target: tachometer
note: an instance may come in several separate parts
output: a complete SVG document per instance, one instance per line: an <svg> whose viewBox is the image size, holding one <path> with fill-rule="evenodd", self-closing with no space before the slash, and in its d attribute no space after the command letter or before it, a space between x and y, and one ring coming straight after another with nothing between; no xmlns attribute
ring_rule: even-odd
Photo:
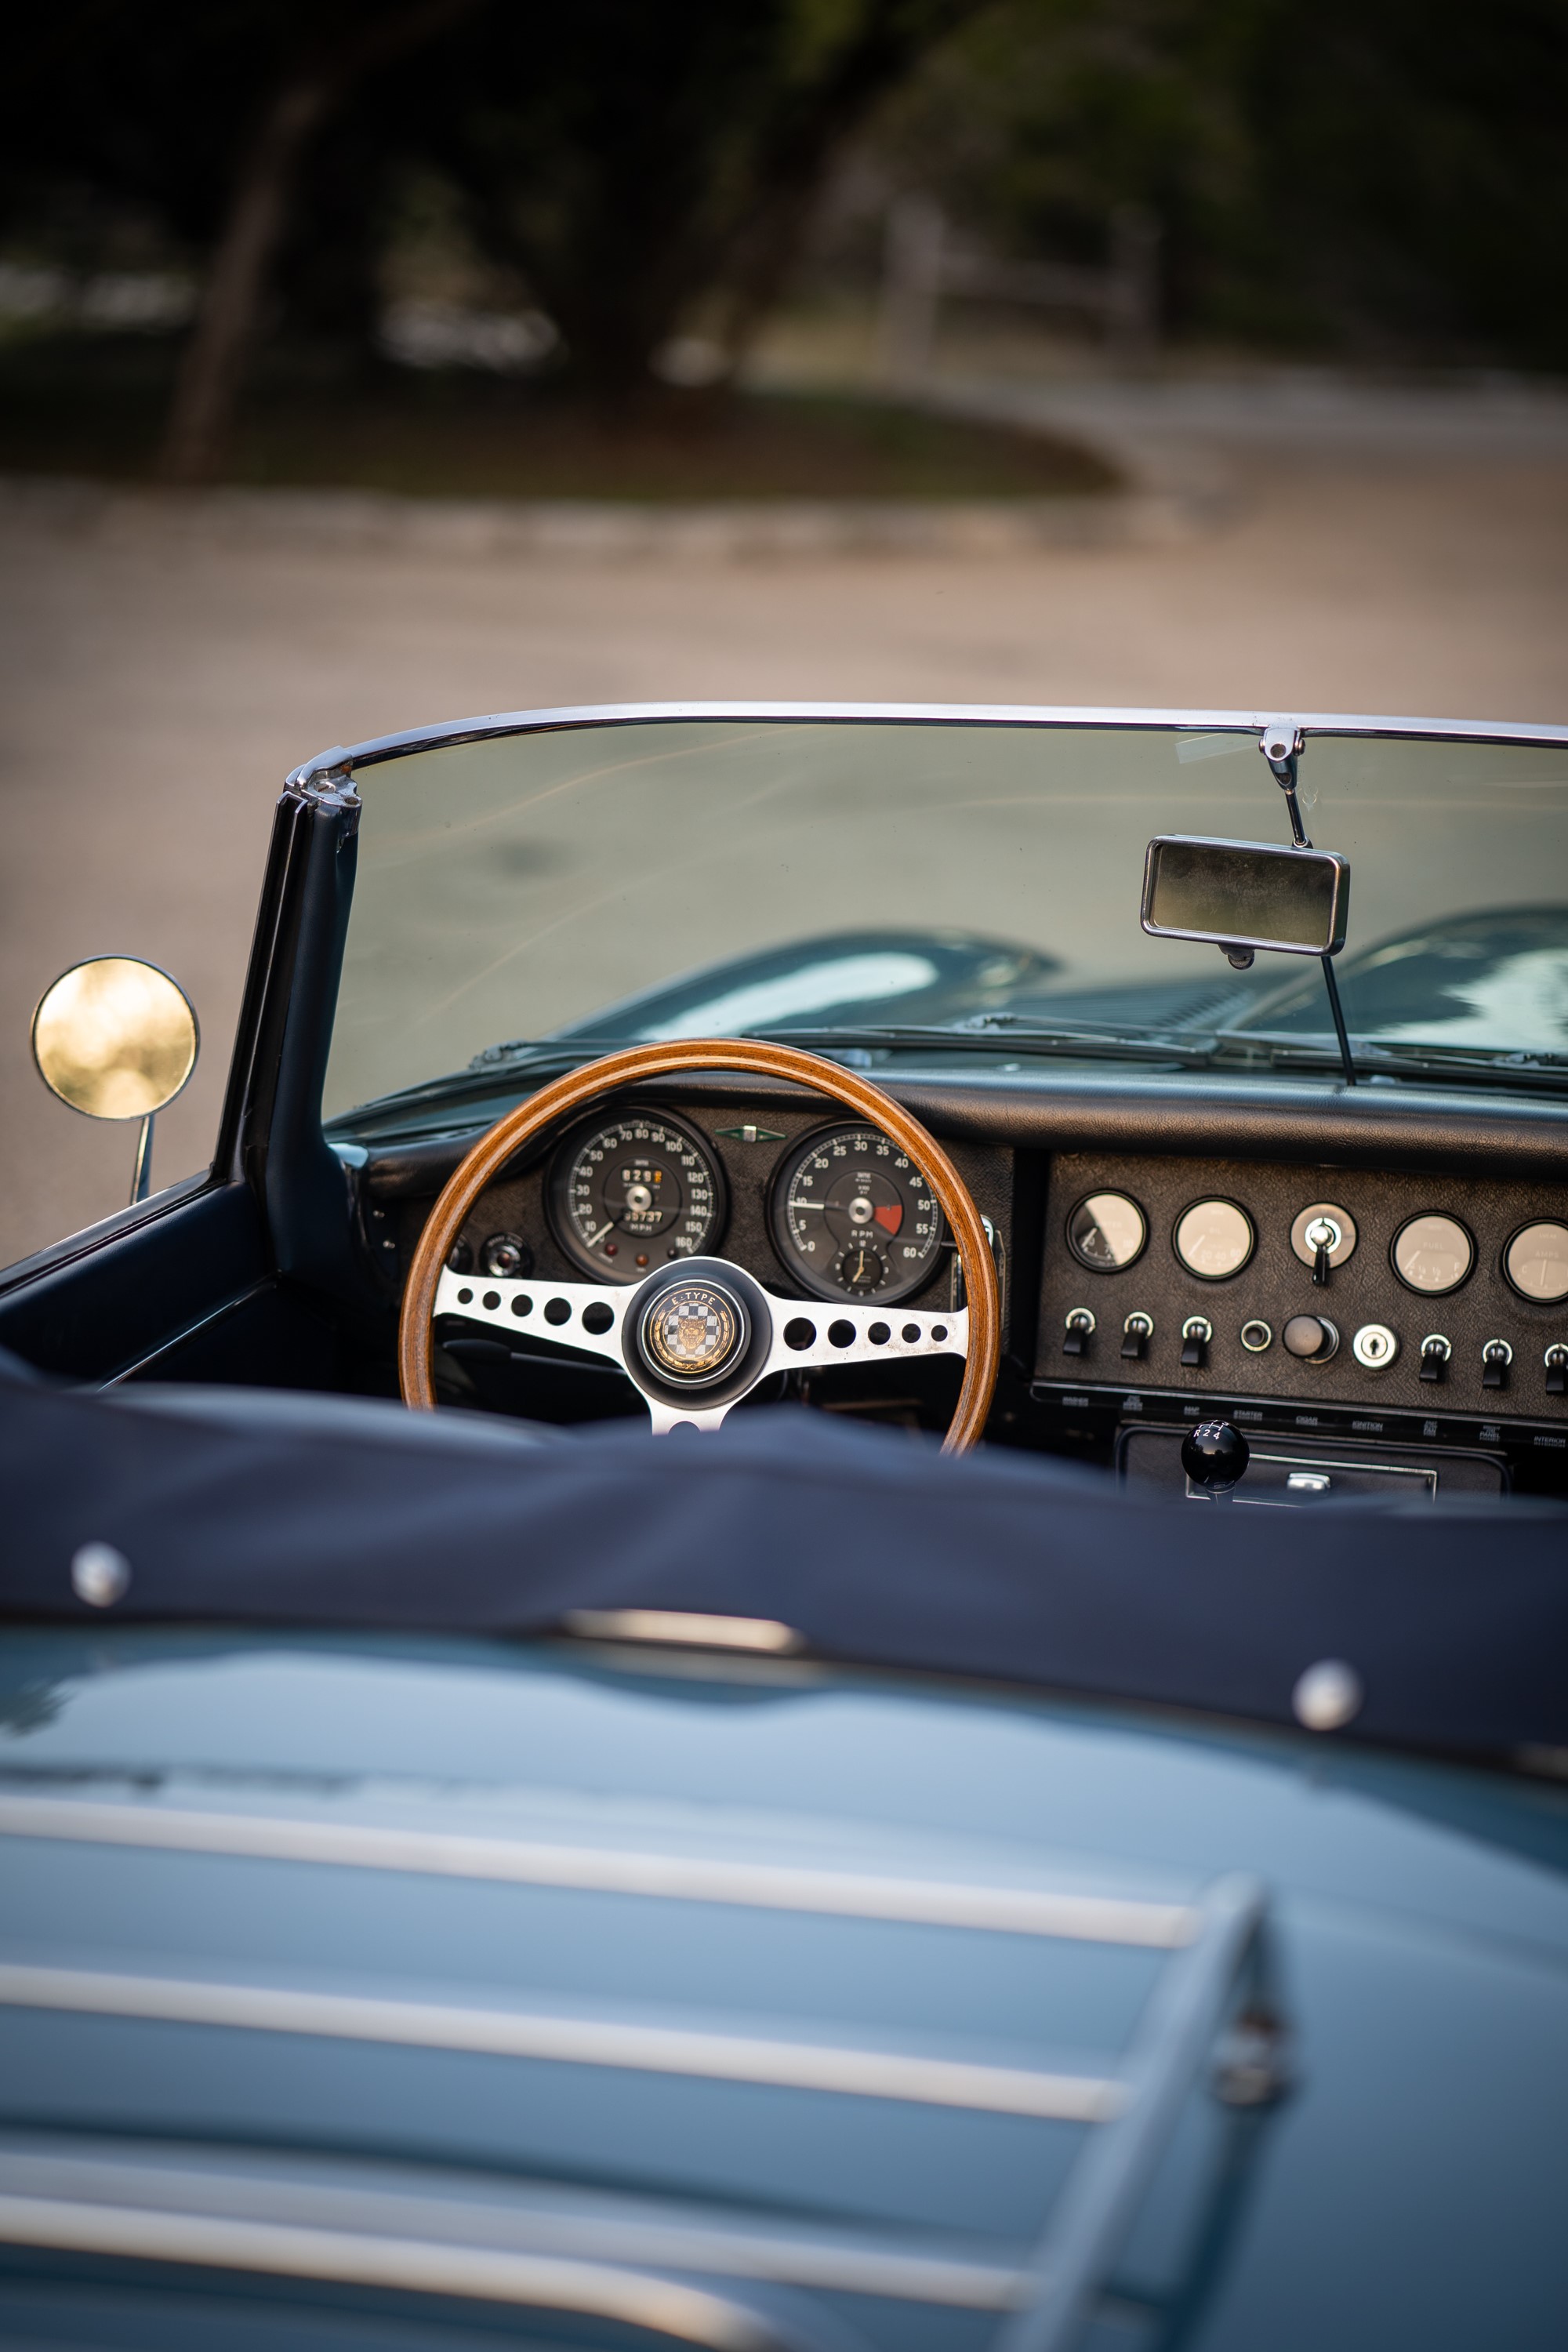
<svg viewBox="0 0 1568 2352"><path fill-rule="evenodd" d="M609 1120L597 1119L572 1131L555 1152L548 1191L552 1224L563 1248L578 1265L604 1280L635 1284L652 1269L714 1248L722 1228L726 1206L721 1169L702 1138L684 1122L667 1114L632 1110Z"/></svg>
<svg viewBox="0 0 1568 2352"><path fill-rule="evenodd" d="M898 1300L919 1289L932 1272L944 1231L940 1209L925 1175L886 1135L870 1127L848 1126L816 1131L783 1158L773 1181L770 1207L774 1242L787 1271L816 1297Z"/></svg>

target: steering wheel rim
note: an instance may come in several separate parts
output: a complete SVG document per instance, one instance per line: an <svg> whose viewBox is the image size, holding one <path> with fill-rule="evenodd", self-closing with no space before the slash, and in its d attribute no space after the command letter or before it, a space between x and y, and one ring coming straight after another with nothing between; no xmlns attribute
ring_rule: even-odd
<svg viewBox="0 0 1568 2352"><path fill-rule="evenodd" d="M915 1160L932 1188L954 1238L965 1279L968 1318L964 1371L958 1402L943 1442L944 1453L963 1453L979 1441L994 1391L1000 1356L1000 1309L994 1265L980 1214L954 1165L920 1122L878 1086L818 1055L779 1044L742 1040L679 1040L634 1047L584 1066L546 1086L501 1118L468 1152L437 1199L416 1245L405 1289L399 1325L398 1370L403 1400L412 1410L435 1410L433 1355L437 1296L447 1258L475 1201L518 1151L551 1125L611 1092L673 1074L714 1069L792 1080L856 1112L883 1130Z"/></svg>

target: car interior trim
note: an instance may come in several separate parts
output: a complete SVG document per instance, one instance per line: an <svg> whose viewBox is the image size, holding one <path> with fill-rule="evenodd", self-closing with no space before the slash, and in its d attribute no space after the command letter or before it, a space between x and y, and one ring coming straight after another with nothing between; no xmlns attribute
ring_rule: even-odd
<svg viewBox="0 0 1568 2352"><path fill-rule="evenodd" d="M1073 2124L1106 2124L1121 2114L1127 2093L1119 2078L931 2057L915 2053L727 2034L613 2019L432 2003L252 1984L0 1963L0 2006L300 2036L683 2076Z"/></svg>
<svg viewBox="0 0 1568 2352"><path fill-rule="evenodd" d="M171 1333L158 1347L103 1378L97 1385L106 1389L114 1388L151 1371L188 1343L213 1329L275 1286L275 1276L263 1276L209 1313Z"/></svg>
<svg viewBox="0 0 1568 2352"><path fill-rule="evenodd" d="M1476 1168L1489 1174L1563 1176L1568 1166L1568 1103L1481 1097L1462 1102L1399 1082L1388 1089L1359 1087L1349 1101L1341 1083L1228 1080L1194 1073L1176 1084L1135 1078L1121 1069L1103 1084L1047 1071L1022 1076L976 1072L960 1084L887 1067L877 1070L877 1085L939 1135L1045 1151L1102 1147L1145 1158L1176 1151L1257 1158L1329 1150L1336 1165ZM370 1144L359 1180L373 1199L427 1196L439 1188L484 1128L482 1118L459 1130L426 1139ZM717 1103L741 1100L811 1101L804 1090L695 1072L681 1075L681 1091ZM664 1092L655 1081L645 1090L656 1099ZM538 1073L518 1072L520 1089Z"/></svg>
<svg viewBox="0 0 1568 2352"><path fill-rule="evenodd" d="M1044 1889L929 1881L703 1857L235 1812L231 1813L9 1793L0 1797L0 1835L94 1843L516 1884L1153 1949L1177 1949L1196 1933L1201 1916L1191 1906Z"/></svg>
<svg viewBox="0 0 1568 2352"><path fill-rule="evenodd" d="M198 1196L221 1189L210 1170L205 1169L86 1226L0 1269L0 1295L5 1295L94 1256L122 1237L137 1234L183 1209Z"/></svg>

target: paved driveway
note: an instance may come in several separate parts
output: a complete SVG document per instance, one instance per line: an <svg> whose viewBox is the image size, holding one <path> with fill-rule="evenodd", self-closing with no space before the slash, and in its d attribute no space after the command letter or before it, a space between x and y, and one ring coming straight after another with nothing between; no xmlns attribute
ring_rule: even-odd
<svg viewBox="0 0 1568 2352"><path fill-rule="evenodd" d="M1568 432L1468 414L1463 432L1240 430L1226 414L1148 420L1148 401L1126 427L1226 490L1215 520L1180 543L958 559L796 558L763 563L442 559L302 541L238 544L152 507L108 524L66 511L13 514L0 552L5 841L0 904L0 1263L115 1209L129 1181L132 1132L88 1123L46 1095L26 1060L26 1024L37 994L65 964L96 951L143 953L182 978L204 1020L204 1062L187 1096L161 1123L157 1171L167 1180L200 1165L210 1148L274 797L285 769L316 748L432 719L510 708L637 698L764 696L1267 707L1568 719Z"/></svg>

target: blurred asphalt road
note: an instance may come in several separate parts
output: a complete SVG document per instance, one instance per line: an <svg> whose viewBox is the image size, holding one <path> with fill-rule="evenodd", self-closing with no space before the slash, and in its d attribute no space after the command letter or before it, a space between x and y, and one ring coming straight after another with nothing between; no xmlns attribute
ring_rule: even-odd
<svg viewBox="0 0 1568 2352"><path fill-rule="evenodd" d="M1179 398L1134 388L1098 412L1108 435L1151 467L1219 493L1213 525L1179 543L968 558L796 557L769 562L463 560L305 543L226 543L151 507L106 526L60 512L14 510L0 553L5 836L0 926L0 1264L116 1209L129 1182L134 1132L85 1121L47 1095L27 1061L27 1020L42 987L76 958L111 951L142 954L174 971L195 1001L205 1031L202 1066L187 1095L160 1123L156 1175L167 1181L201 1165L210 1148L275 795L286 769L317 749L423 721L511 708L621 699L758 696L1296 708L1568 721L1568 401L1447 394L1443 408L1341 401L1333 415L1271 392ZM1038 397L1033 412L1068 424L1095 412L1095 395L1080 386Z"/></svg>

